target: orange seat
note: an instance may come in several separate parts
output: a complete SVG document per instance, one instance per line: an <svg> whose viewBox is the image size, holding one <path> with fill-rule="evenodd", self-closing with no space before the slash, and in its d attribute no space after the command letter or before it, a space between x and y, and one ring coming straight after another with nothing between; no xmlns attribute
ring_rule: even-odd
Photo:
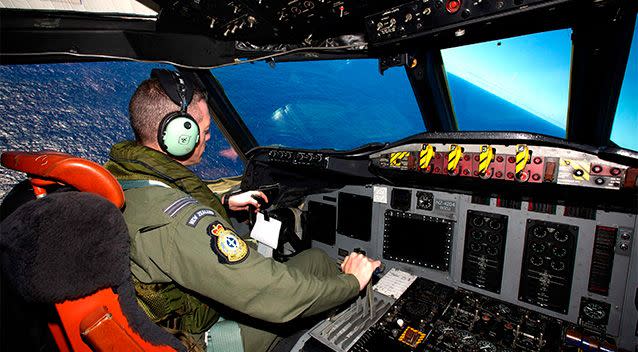
<svg viewBox="0 0 638 352"><path fill-rule="evenodd" d="M77 257L69 262L84 263L83 255L88 256L89 268L98 267L102 256L107 263L117 256L120 267L125 268L126 274L120 277L106 275L106 281L98 279L95 288L85 281L87 277L94 277L80 269L75 277L70 267L69 283L78 283L87 294L78 298L74 292L64 294L69 298L54 302L60 321L49 321L48 326L60 351L173 351L183 349L178 340L151 322L137 306L131 281L128 254L128 234L119 209L124 205L124 195L121 187L112 175L98 164L66 154L55 152L28 153L27 152L3 152L0 161L3 166L18 171L26 172L30 179L36 197L44 200L37 200L26 203L3 221L2 237L18 236L14 232L25 232L34 239L16 238L26 244L3 244L2 261L14 261L20 269L32 264L36 268L49 267L38 263L34 264L24 259L19 251L33 241L33 247L45 257L66 259L65 243L59 244L59 253L47 253L58 248L55 243L43 245L38 233L31 235L43 219L29 219L36 216L50 216L53 224L67 218L70 223L67 228L58 225L57 231L70 231L88 224L73 224L78 217L83 218L83 212L92 210L83 204L94 203L101 214L91 214L98 229L78 233L80 237L89 232L95 242L104 246L94 250L91 246L77 251ZM17 281L11 283L19 288L17 291L34 299L50 300L46 287L46 283L27 283L20 281L24 278L13 272L6 274ZM68 185L82 192L89 192L108 200L110 204L97 197L84 193L71 192L53 193L47 197L47 188L54 184ZM120 282L121 286L101 287L106 282ZM117 239L99 237L115 236L107 231L117 228ZM111 216L104 224L98 223L102 216ZM81 244L84 238L77 238L77 244ZM15 237L6 242L16 243ZM104 255L101 251L113 251ZM24 275L30 275L27 267ZM29 292L35 287L36 293ZM110 241L118 241L112 246ZM94 267L89 263L98 263ZM57 275L63 279L66 275ZM37 273L30 273L37 277Z"/></svg>

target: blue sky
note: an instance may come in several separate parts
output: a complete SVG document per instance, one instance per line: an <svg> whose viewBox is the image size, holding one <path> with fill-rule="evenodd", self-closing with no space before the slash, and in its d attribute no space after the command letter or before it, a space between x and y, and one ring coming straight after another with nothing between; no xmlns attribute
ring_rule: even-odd
<svg viewBox="0 0 638 352"><path fill-rule="evenodd" d="M638 150L638 37L638 20L634 29L634 36L631 47L623 84L620 95L614 123L611 136L611 140L623 147L635 150Z"/></svg>
<svg viewBox="0 0 638 352"><path fill-rule="evenodd" d="M571 58L571 29L560 30L540 33L442 50L442 54L446 70L534 114L561 128L565 129L568 101L570 64Z"/></svg>
<svg viewBox="0 0 638 352"><path fill-rule="evenodd" d="M568 104L570 68L571 62L571 29L563 29L448 49L441 50L446 70L534 114L565 130ZM611 140L625 148L638 150L638 39L634 38L619 101L612 133ZM635 37L638 30L638 21L634 33Z"/></svg>

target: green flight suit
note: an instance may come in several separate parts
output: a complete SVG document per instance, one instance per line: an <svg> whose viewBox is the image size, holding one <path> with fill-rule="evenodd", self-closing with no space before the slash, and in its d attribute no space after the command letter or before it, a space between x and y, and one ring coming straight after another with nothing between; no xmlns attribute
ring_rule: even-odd
<svg viewBox="0 0 638 352"><path fill-rule="evenodd" d="M290 263L283 264L262 256L253 248L248 248L248 252L241 262L232 264L220 263L219 256L212 248L209 226L217 221L227 229L233 229L224 219L216 215L206 215L197 219L198 212L206 209L208 214L215 212L196 202L189 203L173 214L172 204L190 197L178 190L161 187L145 187L126 191L127 204L124 214L131 236L131 270L137 280L147 283L174 282L226 306L255 318L271 322L285 322L300 316L307 316L325 311L356 296L359 290L359 283L353 275L341 274L333 261L319 251L309 251ZM198 222L193 227L194 219Z"/></svg>
<svg viewBox="0 0 638 352"><path fill-rule="evenodd" d="M224 215L194 199L180 189L160 186L150 186L130 189L125 191L126 203L124 214L131 238L131 268L134 279L144 284L159 283L173 283L239 312L264 321L277 323L289 321L297 317L314 315L334 307L356 296L359 290L358 280L352 275L341 273L333 260L319 250L305 251L284 264L262 256L252 246L246 246L246 253L241 252L234 258L222 250L213 231L221 226L234 242L246 243L238 237L233 237L232 228ZM274 335L246 325L240 325L245 352L265 351L274 339ZM213 323L217 316L212 307L206 306L192 314L201 321ZM154 159L165 157L161 153L144 151L142 155L136 155L143 160L150 156ZM107 168L123 173L122 164L112 165L119 160L112 155L112 160ZM135 179L131 173L126 179ZM144 160L148 165L152 160Z"/></svg>

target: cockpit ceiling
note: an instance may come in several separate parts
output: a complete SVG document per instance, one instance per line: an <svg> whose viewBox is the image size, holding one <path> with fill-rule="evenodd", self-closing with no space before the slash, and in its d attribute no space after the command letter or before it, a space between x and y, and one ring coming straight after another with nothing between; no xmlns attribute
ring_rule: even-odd
<svg viewBox="0 0 638 352"><path fill-rule="evenodd" d="M58 11L71 11L87 13L106 13L156 17L158 8L152 8L153 4L149 1L123 0L28 0L0 0L0 8L5 9L37 10Z"/></svg>

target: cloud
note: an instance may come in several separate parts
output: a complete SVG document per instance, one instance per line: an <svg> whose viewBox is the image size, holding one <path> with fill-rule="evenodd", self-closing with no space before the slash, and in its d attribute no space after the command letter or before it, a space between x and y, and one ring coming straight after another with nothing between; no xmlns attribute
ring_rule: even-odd
<svg viewBox="0 0 638 352"><path fill-rule="evenodd" d="M221 150L219 153L221 156L234 161L237 160L238 156L237 152L231 147L229 147L229 148Z"/></svg>
<svg viewBox="0 0 638 352"><path fill-rule="evenodd" d="M275 121L279 121L280 120L286 115L290 113L291 106L289 105L291 104L287 104L283 107L279 108L273 113L271 118Z"/></svg>

